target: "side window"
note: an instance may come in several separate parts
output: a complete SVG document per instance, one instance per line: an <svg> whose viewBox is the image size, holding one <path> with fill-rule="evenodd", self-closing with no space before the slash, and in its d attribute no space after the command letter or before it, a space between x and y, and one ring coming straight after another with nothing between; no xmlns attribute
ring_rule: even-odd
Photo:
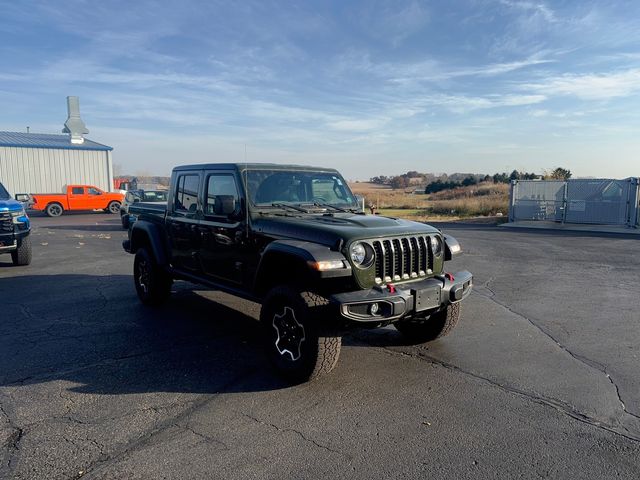
<svg viewBox="0 0 640 480"><path fill-rule="evenodd" d="M193 212L197 211L197 201L199 182L199 176L195 174L188 175L182 175L178 178L175 199L175 209L184 211Z"/></svg>
<svg viewBox="0 0 640 480"><path fill-rule="evenodd" d="M72 194L76 195L80 195L84 194L84 188L82 187L72 187Z"/></svg>
<svg viewBox="0 0 640 480"><path fill-rule="evenodd" d="M89 188L88 189L88 194L93 195L100 195L101 193L98 189L91 187Z"/></svg>
<svg viewBox="0 0 640 480"><path fill-rule="evenodd" d="M227 216L236 211L239 206L239 196L237 187L234 176L230 174L212 174L207 177L207 184L205 206L205 215L214 216Z"/></svg>

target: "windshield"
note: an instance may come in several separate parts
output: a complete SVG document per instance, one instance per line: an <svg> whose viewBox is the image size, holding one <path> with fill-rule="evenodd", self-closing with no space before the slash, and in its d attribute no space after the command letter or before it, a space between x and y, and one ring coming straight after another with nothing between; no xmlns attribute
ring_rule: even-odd
<svg viewBox="0 0 640 480"><path fill-rule="evenodd" d="M307 204L321 204L352 208L358 207L355 198L345 181L339 174L330 172L284 170L248 170L247 175L248 190L251 203L256 206L270 206L281 203L298 205Z"/></svg>
<svg viewBox="0 0 640 480"><path fill-rule="evenodd" d="M0 200L7 200L11 199L11 197L8 192L0 182Z"/></svg>

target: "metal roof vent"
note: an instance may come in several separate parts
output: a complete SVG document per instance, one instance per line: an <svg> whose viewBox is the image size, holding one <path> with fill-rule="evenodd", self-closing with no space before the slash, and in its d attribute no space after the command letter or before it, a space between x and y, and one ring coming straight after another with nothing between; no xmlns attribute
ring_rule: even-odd
<svg viewBox="0 0 640 480"><path fill-rule="evenodd" d="M67 96L68 118L65 123L65 127L61 132L70 134L70 140L72 144L84 144L84 139L83 135L90 133L82 120L80 116L79 103L79 97L75 96Z"/></svg>

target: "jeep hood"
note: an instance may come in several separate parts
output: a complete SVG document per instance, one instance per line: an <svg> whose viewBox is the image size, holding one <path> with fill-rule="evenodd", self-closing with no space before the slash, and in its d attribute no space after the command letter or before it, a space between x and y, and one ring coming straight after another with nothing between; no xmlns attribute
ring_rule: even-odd
<svg viewBox="0 0 640 480"><path fill-rule="evenodd" d="M362 215L347 213L327 214L310 214L290 216L271 215L254 219L253 226L254 230L265 235L278 239L293 239L314 242L332 246L341 239L347 242L358 240L394 236L429 234L439 232L436 228L425 224L406 220L375 215Z"/></svg>

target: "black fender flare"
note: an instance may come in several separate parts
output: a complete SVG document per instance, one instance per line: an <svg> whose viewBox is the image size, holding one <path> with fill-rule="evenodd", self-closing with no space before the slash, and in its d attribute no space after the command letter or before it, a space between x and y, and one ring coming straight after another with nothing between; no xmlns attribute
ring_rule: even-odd
<svg viewBox="0 0 640 480"><path fill-rule="evenodd" d="M260 284L267 270L271 267L271 261L275 258L284 258L292 259L303 265L305 270L317 278L325 278L346 277L351 276L352 272L351 265L341 252L333 250L328 246L307 241L289 240L275 240L267 245L263 251L257 268L254 287L256 291L260 290ZM343 261L344 268L328 270L318 270L318 262L324 261ZM295 282L295 278L291 279Z"/></svg>
<svg viewBox="0 0 640 480"><path fill-rule="evenodd" d="M167 247L162 239L163 237L159 227L151 222L140 219L133 224L131 232L129 250L133 254L143 245L147 242L158 265L163 266L168 265L168 260Z"/></svg>

